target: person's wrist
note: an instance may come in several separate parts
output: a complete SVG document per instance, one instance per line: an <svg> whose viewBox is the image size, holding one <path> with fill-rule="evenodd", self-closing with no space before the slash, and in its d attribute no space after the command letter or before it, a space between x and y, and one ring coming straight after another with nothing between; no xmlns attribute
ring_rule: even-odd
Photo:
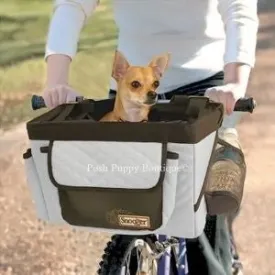
<svg viewBox="0 0 275 275"><path fill-rule="evenodd" d="M242 90L246 90L247 88L247 83L242 82L238 81L232 81L230 82L225 82L224 85L230 88L235 89Z"/></svg>
<svg viewBox="0 0 275 275"><path fill-rule="evenodd" d="M230 63L225 66L224 71L225 75L224 79L224 83L227 87L231 87L236 90L236 89L244 92L245 93L247 89L251 68L249 65L243 63L239 63L235 62L237 63Z"/></svg>
<svg viewBox="0 0 275 275"><path fill-rule="evenodd" d="M232 89L240 89L244 90L242 89L246 90L246 85L244 83L236 82L227 82L229 83L225 83L224 86L225 86Z"/></svg>
<svg viewBox="0 0 275 275"><path fill-rule="evenodd" d="M46 86L47 89L54 88L60 86L69 86L67 81L63 80L65 81L59 81L61 80L57 81L56 80L54 81L47 81Z"/></svg>
<svg viewBox="0 0 275 275"><path fill-rule="evenodd" d="M47 75L46 86L49 87L53 87L61 85L68 85L69 71L71 60L67 55L59 54L55 54L47 57Z"/></svg>
<svg viewBox="0 0 275 275"><path fill-rule="evenodd" d="M48 75L46 82L46 86L49 87L54 87L62 85L67 86L68 86L68 77L66 72L61 72L60 70L58 74L58 72L53 73L55 72L53 70L49 72Z"/></svg>

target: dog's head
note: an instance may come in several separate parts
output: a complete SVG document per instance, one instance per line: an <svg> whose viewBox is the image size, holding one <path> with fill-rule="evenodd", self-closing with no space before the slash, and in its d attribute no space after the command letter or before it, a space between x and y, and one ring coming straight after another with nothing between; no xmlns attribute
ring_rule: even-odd
<svg viewBox="0 0 275 275"><path fill-rule="evenodd" d="M149 107L153 105L157 102L157 95L156 91L159 86L159 82L166 69L167 69L170 58L170 54L168 53L158 56L154 57L148 65L143 67L139 66L131 66L123 55L118 51L116 51L113 66L112 77L116 80L118 89L117 93L121 100L127 100L132 102L139 106L145 106Z"/></svg>

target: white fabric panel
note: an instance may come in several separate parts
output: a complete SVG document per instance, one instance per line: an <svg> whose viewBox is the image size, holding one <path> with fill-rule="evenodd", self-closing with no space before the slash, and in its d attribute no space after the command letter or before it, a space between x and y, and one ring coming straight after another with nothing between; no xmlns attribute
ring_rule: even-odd
<svg viewBox="0 0 275 275"><path fill-rule="evenodd" d="M46 206L48 213L50 221L56 223L61 223L61 224L65 222L62 217L61 212L59 201L58 191L56 187L52 183L49 178L47 160L47 153L40 153L40 147L47 146L49 145L49 141L32 140L31 145L32 154L38 173L42 191L46 202Z"/></svg>
<svg viewBox="0 0 275 275"><path fill-rule="evenodd" d="M201 192L202 184L203 184L210 159L216 135L213 133L205 138L203 142L200 142L194 146L194 161L195 159L194 165L195 167L194 172L195 170L194 179L194 203L198 198Z"/></svg>
<svg viewBox="0 0 275 275"><path fill-rule="evenodd" d="M37 171L35 167L35 164L32 157L31 158L25 159L25 170L27 182L30 191L35 205L37 216L40 220L41 219L48 222L49 218L48 213L46 207L46 201L45 201L41 187L41 185Z"/></svg>

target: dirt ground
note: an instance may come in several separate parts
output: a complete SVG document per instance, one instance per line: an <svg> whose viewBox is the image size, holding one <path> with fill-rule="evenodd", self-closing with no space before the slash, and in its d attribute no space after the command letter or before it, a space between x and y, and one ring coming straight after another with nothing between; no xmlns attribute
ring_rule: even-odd
<svg viewBox="0 0 275 275"><path fill-rule="evenodd" d="M0 137L0 232L1 239L0 246L0 274L29 275L44 275L48 274L59 275L65 274L92 275L96 273L97 265L104 245L108 239L108 234L92 234L72 230L68 228L47 225L36 220L33 204L30 195L25 179L22 154L27 145L25 125L21 125L13 131L3 133ZM261 1L259 39L257 55L257 64L252 76L249 91L258 102L258 107L254 113L245 115L239 126L239 131L247 161L248 169L248 174L243 202L243 208L241 214L236 223L236 235L246 275L275 275L275 243L270 240L275 240L275 191L274 178L272 174L275 170L275 117L274 113L275 91L275 2Z"/></svg>

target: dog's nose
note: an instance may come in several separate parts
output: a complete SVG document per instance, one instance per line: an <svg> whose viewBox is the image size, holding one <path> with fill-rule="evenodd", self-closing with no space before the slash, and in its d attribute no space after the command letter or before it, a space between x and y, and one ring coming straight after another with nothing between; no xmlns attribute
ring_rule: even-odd
<svg viewBox="0 0 275 275"><path fill-rule="evenodd" d="M155 92L151 91L150 91L147 93L147 97L150 99L154 99L158 96L157 95Z"/></svg>

